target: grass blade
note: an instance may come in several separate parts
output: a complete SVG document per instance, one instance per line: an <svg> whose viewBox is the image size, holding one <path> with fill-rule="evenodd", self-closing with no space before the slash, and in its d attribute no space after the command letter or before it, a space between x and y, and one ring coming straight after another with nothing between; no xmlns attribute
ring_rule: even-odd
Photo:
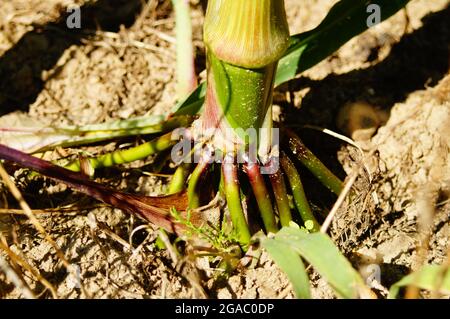
<svg viewBox="0 0 450 319"><path fill-rule="evenodd" d="M369 28L367 21L370 14L367 12L367 8L371 3L380 6L381 22L394 14L406 5L410 0L342 0L334 5L320 25L314 29L291 37L291 44L285 56L280 60L275 81L275 86L290 80L300 73L310 68L326 58L355 36L361 33Z"/></svg>
<svg viewBox="0 0 450 319"><path fill-rule="evenodd" d="M281 243L287 246L306 260L318 271L320 275L324 277L333 288L338 296L345 298L355 298L359 297L361 292L367 288L359 274L352 266L349 261L345 258L332 241L327 235L320 233L309 233L302 229L291 227L285 227L276 234L273 240Z"/></svg>
<svg viewBox="0 0 450 319"><path fill-rule="evenodd" d="M280 241L273 239L265 239L262 244L272 258L281 269L287 276L291 283L297 298L304 299L309 299L311 298L310 294L309 279L302 261L299 255L288 245Z"/></svg>

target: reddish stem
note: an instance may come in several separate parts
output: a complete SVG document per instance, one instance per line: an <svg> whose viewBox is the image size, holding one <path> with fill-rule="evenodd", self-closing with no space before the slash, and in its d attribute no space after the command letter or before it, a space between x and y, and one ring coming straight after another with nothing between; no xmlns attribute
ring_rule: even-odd
<svg viewBox="0 0 450 319"><path fill-rule="evenodd" d="M263 178L260 172L260 166L255 163L246 163L244 166L246 174L247 174L255 196L267 233L268 232L276 233L278 230L276 223L275 216L272 205L271 199Z"/></svg>
<svg viewBox="0 0 450 319"><path fill-rule="evenodd" d="M52 179L63 183L75 190L88 195L96 199L133 214L137 214L154 224L165 229L170 232L180 234L184 232L185 226L176 222L170 215L169 211L172 207L180 211L185 210L187 205L186 194L177 194L168 196L156 197L152 197L129 194L120 192L88 179L84 175L62 168L51 163L19 151L0 144L0 159L2 159L13 162L22 167L28 168Z"/></svg>

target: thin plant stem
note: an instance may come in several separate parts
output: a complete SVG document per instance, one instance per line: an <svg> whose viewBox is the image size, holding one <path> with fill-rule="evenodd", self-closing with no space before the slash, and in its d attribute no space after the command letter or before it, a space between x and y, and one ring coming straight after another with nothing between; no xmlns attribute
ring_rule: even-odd
<svg viewBox="0 0 450 319"><path fill-rule="evenodd" d="M258 164L254 163L248 163L243 167L245 167L245 171L248 177L256 199L261 215L266 231L269 232L276 233L278 230L270 196L270 195L265 184L265 182L260 172L260 168Z"/></svg>
<svg viewBox="0 0 450 319"><path fill-rule="evenodd" d="M192 25L190 13L190 5L189 0L172 0L175 11L176 23L176 31L177 73L177 91L178 99L181 100L185 98L188 94L194 90L197 84L194 61L194 50L192 38Z"/></svg>
<svg viewBox="0 0 450 319"><path fill-rule="evenodd" d="M284 227L288 226L292 220L292 216L286 189L286 187L282 171L278 170L276 173L269 175L269 177L275 197L276 202L281 225Z"/></svg>
<svg viewBox="0 0 450 319"><path fill-rule="evenodd" d="M188 202L189 208L194 209L200 207L200 195L198 191L198 184L202 176L209 166L210 164L210 156L204 153L200 159L196 167L192 173L189 179L187 193L188 191Z"/></svg>
<svg viewBox="0 0 450 319"><path fill-rule="evenodd" d="M23 295L25 298L30 299L36 299L36 297L27 284L24 280L22 280L18 273L10 266L4 258L0 254L0 269L10 281L10 282L14 284Z"/></svg>
<svg viewBox="0 0 450 319"><path fill-rule="evenodd" d="M232 222L240 244L244 246L245 250L251 239L250 232L244 212L242 207L239 183L238 178L238 171L237 166L234 161L234 156L227 155L224 159L222 167L225 195Z"/></svg>
<svg viewBox="0 0 450 319"><path fill-rule="evenodd" d="M316 220L312 212L305 194L304 190L299 173L290 159L282 152L280 159L281 165L287 176L289 181L294 199L295 204L305 225L306 229L316 232L320 230L320 225Z"/></svg>
<svg viewBox="0 0 450 319"><path fill-rule="evenodd" d="M114 166L144 159L149 156L166 150L173 146L176 142L176 140L172 139L172 132L170 132L143 144L124 150L119 150L92 158L87 159L90 168L95 169ZM67 169L78 173L82 167L80 160L75 160L64 167Z"/></svg>
<svg viewBox="0 0 450 319"><path fill-rule="evenodd" d="M298 136L291 130L285 129L284 131L288 138L288 144L290 149L295 156L323 185L329 189L338 196L340 194L344 186L343 182L330 171L310 150L306 147Z"/></svg>
<svg viewBox="0 0 450 319"><path fill-rule="evenodd" d="M185 186L186 181L189 176L191 164L189 163L182 163L182 164L178 166L175 172L169 185L168 194L174 194L179 192L183 190Z"/></svg>

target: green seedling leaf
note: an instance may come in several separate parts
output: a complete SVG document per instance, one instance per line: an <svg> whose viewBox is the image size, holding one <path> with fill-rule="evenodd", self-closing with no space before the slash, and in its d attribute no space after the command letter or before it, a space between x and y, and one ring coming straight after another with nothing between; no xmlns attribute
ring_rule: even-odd
<svg viewBox="0 0 450 319"><path fill-rule="evenodd" d="M304 230L290 227L285 227L278 232L272 240L289 249L299 255L311 264L317 270L320 275L324 277L333 288L338 296L345 298L357 298L363 290L367 288L359 274L337 248L333 242L326 234L316 233L311 234ZM280 260L279 256L275 256L274 261L278 263ZM270 239L263 242L264 247Z"/></svg>
<svg viewBox="0 0 450 319"><path fill-rule="evenodd" d="M391 286L388 297L390 299L395 299L398 295L400 288L408 286L414 286L418 288L436 292L443 294L450 294L450 270L447 266L441 265L426 265L421 269L403 278L395 284Z"/></svg>
<svg viewBox="0 0 450 319"><path fill-rule="evenodd" d="M293 250L290 246L280 241L273 239L267 239L263 241L263 246L281 269L287 276L291 283L297 298L303 299L307 299L311 298L310 293L309 279L302 261L297 252Z"/></svg>
<svg viewBox="0 0 450 319"><path fill-rule="evenodd" d="M207 83L203 82L184 100L180 102L174 107L172 111L175 116L184 115L192 115L196 114L200 112L203 106L204 98L206 94L206 84Z"/></svg>

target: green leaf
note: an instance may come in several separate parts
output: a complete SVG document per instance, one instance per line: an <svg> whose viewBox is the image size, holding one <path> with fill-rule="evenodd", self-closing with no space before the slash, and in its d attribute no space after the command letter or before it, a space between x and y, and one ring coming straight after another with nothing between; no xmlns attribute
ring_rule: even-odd
<svg viewBox="0 0 450 319"><path fill-rule="evenodd" d="M285 56L280 60L277 75L275 81L276 86L292 79L298 74L310 68L326 58L355 36L368 29L367 20L371 13L367 11L367 7L371 4L376 4L380 7L381 21L385 20L394 14L406 5L411 0L378 0L374 1L364 0L342 0L334 5L326 17L319 26L310 31L296 35L291 37L291 44Z"/></svg>
<svg viewBox="0 0 450 319"><path fill-rule="evenodd" d="M297 298L306 299L311 298L310 295L309 279L302 261L299 255L287 245L285 243L272 239L267 239L263 241L263 245L272 258L277 264L286 274L291 283Z"/></svg>
<svg viewBox="0 0 450 319"><path fill-rule="evenodd" d="M291 37L291 44L284 57L279 61L275 84L279 85L294 78L298 74L313 66L326 58L349 40L367 29L367 19L370 13L367 13L367 5L375 3L381 7L381 22L391 16L407 4L410 0L341 0L331 9L329 13L319 26L310 31L295 35ZM161 118L150 118L150 122L155 124L145 123L145 126L156 126L147 130L140 129L146 120L138 118L105 124L101 127L73 127L68 130L64 130L57 128L52 128L45 132L39 131L40 137L33 132L19 136L17 144L24 144L18 148L26 150L35 149L52 144L48 147L63 146L72 146L104 140L108 137L130 136L134 134L148 134L152 132L156 133L162 130L157 123ZM176 115L195 115L201 111L206 93L206 84L202 83L183 101L177 104L172 111ZM80 137L85 130L94 131L93 136L86 136ZM11 132L12 140L18 136ZM110 134L108 130L115 130L114 134ZM11 146L15 147L14 143L5 143ZM128 129L135 126L134 130Z"/></svg>
<svg viewBox="0 0 450 319"><path fill-rule="evenodd" d="M368 29L367 23L367 19L371 13L367 13L367 7L371 4L376 4L380 6L381 20L382 22L394 14L406 5L411 0L341 0L333 7L319 26L312 30L292 36L290 45L285 55L279 62L275 82L276 86L292 79L298 74L312 67L323 60L336 51L349 40ZM200 111L206 92L206 86L203 82L186 100L178 104L173 111L176 115L187 114L195 114Z"/></svg>
<svg viewBox="0 0 450 319"><path fill-rule="evenodd" d="M203 82L184 100L180 102L174 107L172 111L175 116L182 115L194 115L200 112L203 106L204 98L206 94L206 84L207 83Z"/></svg>
<svg viewBox="0 0 450 319"><path fill-rule="evenodd" d="M132 119L121 120L105 123L80 126L68 126L64 128L50 127L22 113L12 113L0 118L0 143L8 146L17 149L30 153L42 152L59 146L64 147L78 146L118 138L139 135L146 135L166 132L181 126L187 126L192 122L193 118L188 116L173 117L167 120L162 116L158 115L132 118Z"/></svg>
<svg viewBox="0 0 450 319"><path fill-rule="evenodd" d="M391 286L388 297L390 299L396 298L399 292L400 288L411 285L421 289L425 289L443 294L450 294L450 270L447 266L441 265L426 265L421 269L403 278L395 284Z"/></svg>
<svg viewBox="0 0 450 319"><path fill-rule="evenodd" d="M325 278L339 296L345 298L357 298L362 290L366 288L358 272L354 270L350 262L346 259L327 235L320 233L314 233L310 234L304 230L291 227L285 227L276 234L275 238L271 240L287 247L298 254L312 265L318 272L321 276ZM281 259L277 256L273 256L275 262L279 263ZM267 240L265 240L262 245L267 246ZM284 264L285 261L281 260Z"/></svg>

